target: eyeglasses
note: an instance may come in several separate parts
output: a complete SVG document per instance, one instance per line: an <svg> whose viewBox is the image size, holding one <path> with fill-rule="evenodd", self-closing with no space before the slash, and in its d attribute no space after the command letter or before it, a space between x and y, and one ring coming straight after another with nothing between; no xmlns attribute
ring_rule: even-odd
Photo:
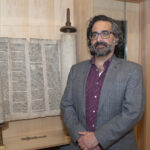
<svg viewBox="0 0 150 150"><path fill-rule="evenodd" d="M113 32L105 30L101 31L100 33L96 32L92 32L90 36L91 40L97 40L99 35L100 35L102 39L105 39L110 38L110 34L113 34Z"/></svg>

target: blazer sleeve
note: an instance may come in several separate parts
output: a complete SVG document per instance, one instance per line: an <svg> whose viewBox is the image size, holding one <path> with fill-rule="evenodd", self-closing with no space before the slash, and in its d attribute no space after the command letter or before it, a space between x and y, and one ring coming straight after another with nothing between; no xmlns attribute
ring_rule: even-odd
<svg viewBox="0 0 150 150"><path fill-rule="evenodd" d="M72 89L73 73L73 67L72 67L69 74L66 87L64 92L64 96L63 94L60 106L62 115L62 118L69 134L74 142L77 142L77 140L79 137L78 131L86 131L86 130L79 121L74 107L72 93Z"/></svg>
<svg viewBox="0 0 150 150"><path fill-rule="evenodd" d="M139 122L142 117L144 111L145 103L145 90L143 84L142 70L140 66L136 66L132 72L128 74L129 76L126 88L123 102L122 106L122 110L120 114L117 115L97 130L95 131L95 135L99 142L101 146L105 149L106 149L110 146L116 142L122 137L128 133L129 131L133 129L135 125Z"/></svg>

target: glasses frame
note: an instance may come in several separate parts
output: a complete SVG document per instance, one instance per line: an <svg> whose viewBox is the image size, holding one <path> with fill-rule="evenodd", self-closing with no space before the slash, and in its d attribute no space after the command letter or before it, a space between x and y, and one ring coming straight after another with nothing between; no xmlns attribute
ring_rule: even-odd
<svg viewBox="0 0 150 150"><path fill-rule="evenodd" d="M91 32L90 39L93 40L97 40L99 35L100 35L102 39L106 39L110 38L110 35L114 33L112 31L104 30L99 33L97 32ZM106 36L108 37L104 37L103 33L105 32L106 32L110 33ZM96 35L96 37L94 38L92 38L92 34L95 33Z"/></svg>

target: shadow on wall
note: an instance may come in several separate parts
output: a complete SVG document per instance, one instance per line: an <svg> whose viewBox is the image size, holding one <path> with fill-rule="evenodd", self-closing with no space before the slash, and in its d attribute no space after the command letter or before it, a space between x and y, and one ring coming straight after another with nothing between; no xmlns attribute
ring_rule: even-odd
<svg viewBox="0 0 150 150"><path fill-rule="evenodd" d="M55 147L51 148L39 149L40 150L70 150L70 145L66 145L64 146Z"/></svg>
<svg viewBox="0 0 150 150"><path fill-rule="evenodd" d="M121 20L115 20L115 21L121 30L123 34L123 43L120 47L116 46L115 49L115 55L120 58L126 59L127 53L126 55L126 50L127 42L126 44L127 40L127 21L121 21L123 20L119 21Z"/></svg>

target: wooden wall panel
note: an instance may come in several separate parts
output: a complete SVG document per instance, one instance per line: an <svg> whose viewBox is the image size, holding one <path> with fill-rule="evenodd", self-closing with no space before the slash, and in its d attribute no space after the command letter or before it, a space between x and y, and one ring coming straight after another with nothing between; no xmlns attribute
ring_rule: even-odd
<svg viewBox="0 0 150 150"><path fill-rule="evenodd" d="M150 41L149 43L150 39L150 1L148 0L143 0L141 1L140 2L140 23L139 21L140 27L140 42L139 40L140 46L140 52L139 59L143 68L143 72L145 84L146 92L146 101L145 112L142 121L138 124L137 129L137 138L139 150L149 150L150 148L150 141L149 143L150 135L150 120L149 122L150 114L150 108L149 110L150 102L150 91L149 93L150 87L150 77L149 79L150 71Z"/></svg>
<svg viewBox="0 0 150 150"><path fill-rule="evenodd" d="M88 24L89 19L93 16L93 1L89 0L74 0L74 15L75 25L78 31L77 32L77 61L81 61L85 60L90 57L89 51L87 45L86 32Z"/></svg>
<svg viewBox="0 0 150 150"><path fill-rule="evenodd" d="M139 29L140 31L139 26L139 4L137 3L127 3L126 5L126 9L127 25L127 59L131 61L133 61L137 63L140 63L139 60L140 49L139 44L140 46L139 37Z"/></svg>
<svg viewBox="0 0 150 150"><path fill-rule="evenodd" d="M145 50L144 48L145 52L145 60L144 58L145 62L144 65L145 65L144 69L145 75L146 94L146 102L145 119L145 127L144 125L145 129L144 142L144 150L149 150L150 148L150 139L149 141L150 137L150 1L148 0L143 1L144 4L143 11L145 11L145 15L144 18L145 16L144 22L145 24L141 30L145 28L145 41L143 41L143 45L145 45Z"/></svg>
<svg viewBox="0 0 150 150"><path fill-rule="evenodd" d="M145 122L146 125L145 126L145 150L150 150L150 6L148 9L148 16L147 20L148 18L147 31L147 51L146 55L147 55L146 63L147 61L146 66L146 72L147 78L146 83L147 81L146 88L146 94L147 92L146 97L147 97L146 106ZM150 0L149 2L149 7L150 5Z"/></svg>
<svg viewBox="0 0 150 150"><path fill-rule="evenodd" d="M117 1L111 0L106 0L108 1L102 0L94 0L94 15L99 15L99 14L103 15L103 14L118 20L124 20L125 15L124 14L124 2Z"/></svg>

